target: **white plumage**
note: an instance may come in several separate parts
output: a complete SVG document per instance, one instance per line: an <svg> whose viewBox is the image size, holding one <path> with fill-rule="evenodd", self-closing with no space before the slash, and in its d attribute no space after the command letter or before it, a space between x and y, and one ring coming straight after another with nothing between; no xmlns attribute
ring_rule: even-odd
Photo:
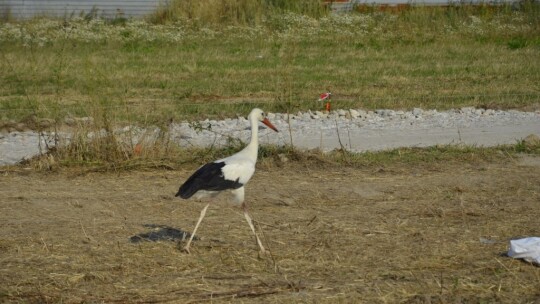
<svg viewBox="0 0 540 304"><path fill-rule="evenodd" d="M254 173L258 154L258 122L260 121L275 131L278 131L270 122L262 110L256 108L251 111L248 117L251 125L251 139L249 144L241 151L229 157L225 158L206 164L198 169L180 188L176 196L187 199L193 196L197 199L209 196L212 197L224 191L228 191L232 193L236 203L242 205L246 219L255 236L258 245L264 254L265 250L254 228L251 218L248 213L247 206L244 201L244 186L250 180ZM188 254L191 242L200 223L204 217L209 204L207 204L203 209L189 240L184 249Z"/></svg>
<svg viewBox="0 0 540 304"><path fill-rule="evenodd" d="M229 180L233 180L245 185L249 181L253 175L255 171L255 162L245 157L232 157L222 160L226 164L222 169L223 174L225 179ZM237 154L233 156L238 156Z"/></svg>

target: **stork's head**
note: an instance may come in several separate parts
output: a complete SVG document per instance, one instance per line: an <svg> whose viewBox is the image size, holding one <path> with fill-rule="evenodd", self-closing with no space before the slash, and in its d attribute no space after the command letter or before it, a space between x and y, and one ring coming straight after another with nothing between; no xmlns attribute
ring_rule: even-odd
<svg viewBox="0 0 540 304"><path fill-rule="evenodd" d="M254 109L253 109L249 115L250 120L251 119L255 119L261 122L273 130L277 132L279 132L275 126L269 121L265 112L260 109L256 108Z"/></svg>

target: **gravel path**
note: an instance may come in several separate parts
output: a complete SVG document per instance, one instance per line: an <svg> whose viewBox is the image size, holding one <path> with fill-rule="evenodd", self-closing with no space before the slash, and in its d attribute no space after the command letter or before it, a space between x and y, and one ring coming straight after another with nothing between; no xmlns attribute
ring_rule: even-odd
<svg viewBox="0 0 540 304"><path fill-rule="evenodd" d="M502 144L512 144L530 134L540 135L540 111L533 112L486 110L468 107L457 110L443 111L415 109L411 111L379 110L372 112L357 110L337 110L327 114L320 112L307 112L288 115L270 113L269 118L281 132L277 134L270 130L261 127L260 139L262 143L281 145L292 144L297 148L308 149L318 148L327 151L342 147L355 152L383 150L404 147L423 147L444 144L460 144L484 146L494 146ZM222 121L208 120L195 123L185 122L171 125L171 138L182 146L216 146L225 145L231 137L249 141L249 123L245 117L234 119L227 119ZM31 131L0 134L0 165L14 164L23 159L39 154L40 148L38 133ZM158 130L128 127L115 131L120 135L130 134L135 142L142 139L149 140L156 136ZM45 139L41 138L41 147L46 147ZM61 137L70 137L67 133Z"/></svg>

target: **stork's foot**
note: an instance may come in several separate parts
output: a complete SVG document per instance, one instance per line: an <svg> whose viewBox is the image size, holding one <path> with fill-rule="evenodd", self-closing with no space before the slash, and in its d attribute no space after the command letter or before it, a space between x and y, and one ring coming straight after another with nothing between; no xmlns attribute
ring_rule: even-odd
<svg viewBox="0 0 540 304"><path fill-rule="evenodd" d="M264 249L260 249L262 250L259 250L258 254L258 258L261 259L265 258L266 257L270 256L270 252Z"/></svg>
<svg viewBox="0 0 540 304"><path fill-rule="evenodd" d="M190 247L188 246L184 246L181 250L181 252L188 254L192 253L190 251Z"/></svg>

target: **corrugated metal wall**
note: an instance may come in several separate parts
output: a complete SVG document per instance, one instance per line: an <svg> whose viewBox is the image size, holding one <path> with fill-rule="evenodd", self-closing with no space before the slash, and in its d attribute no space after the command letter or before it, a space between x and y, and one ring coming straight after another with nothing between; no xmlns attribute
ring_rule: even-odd
<svg viewBox="0 0 540 304"><path fill-rule="evenodd" d="M125 17L141 17L150 14L161 5L165 5L170 0L0 0L0 17L9 17L17 19L27 19L36 16L45 16L66 17L84 15L93 12L98 16L106 18ZM346 12L351 10L354 4L358 4L362 5L381 4L393 5L400 4L412 4L445 5L451 3L510 3L518 0L351 0L347 1L343 0L335 0L331 7L334 12Z"/></svg>
<svg viewBox="0 0 540 304"><path fill-rule="evenodd" d="M332 2L332 11L337 13L348 12L352 10L355 5L366 6L376 5L385 6L398 6L403 5L407 6L410 5L443 6L453 4L453 5L470 4L474 5L477 4L490 4L495 5L508 3L508 4L516 2L521 0L347 0L337 0Z"/></svg>
<svg viewBox="0 0 540 304"><path fill-rule="evenodd" d="M64 17L84 15L94 12L100 17L113 18L118 16L129 17L141 17L149 14L155 10L160 4L164 4L166 0L0 0L0 14L3 16L9 16L18 19L27 19L36 16L47 16Z"/></svg>

